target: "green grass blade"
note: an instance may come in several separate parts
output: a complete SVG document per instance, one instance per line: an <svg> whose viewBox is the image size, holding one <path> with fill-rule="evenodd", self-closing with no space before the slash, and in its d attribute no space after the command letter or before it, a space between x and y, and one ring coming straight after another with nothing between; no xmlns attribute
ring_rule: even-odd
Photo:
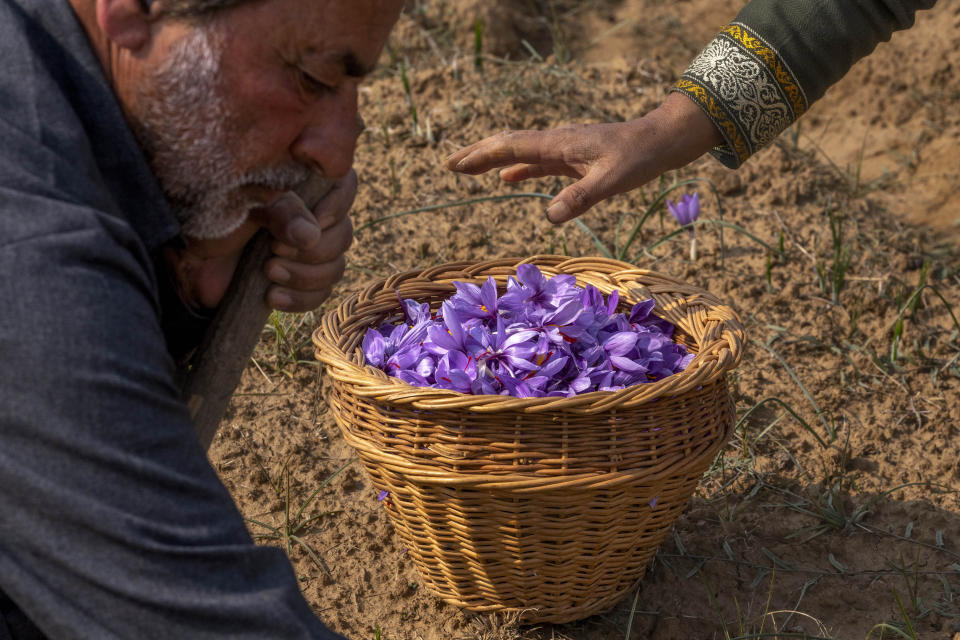
<svg viewBox="0 0 960 640"><path fill-rule="evenodd" d="M765 344L751 338L752 343L761 347L773 356L786 370L790 376L799 387L813 407L824 426L831 442L836 436L835 431L826 418L824 413L794 371L784 359L774 350Z"/></svg>
<svg viewBox="0 0 960 640"><path fill-rule="evenodd" d="M244 518L249 522L263 527L270 531L275 535L280 536L280 530L277 528L267 524L261 521L251 518Z"/></svg>
<svg viewBox="0 0 960 640"><path fill-rule="evenodd" d="M291 540L300 545L308 554L315 564L323 570L332 580L333 578L332 574L326 564L303 539L295 535L291 535Z"/></svg>
<svg viewBox="0 0 960 640"><path fill-rule="evenodd" d="M930 284L923 284L915 289L901 308L896 318L887 331L895 331L898 324L902 328L902 322L905 314L912 308L919 296L924 290L929 289L941 300L950 315L957 330L960 331L960 323L955 314L952 306L940 292L936 287Z"/></svg>
<svg viewBox="0 0 960 640"><path fill-rule="evenodd" d="M765 404L769 402L778 404L799 422L801 426L809 432L817 441L822 447L827 448L827 444L804 419L799 416L790 406L778 398L774 397L767 397L758 402L746 412L741 417L736 424L734 431L738 430L744 421L755 411Z"/></svg>
<svg viewBox="0 0 960 640"><path fill-rule="evenodd" d="M724 228L729 228L749 238L764 247L768 252L779 255L778 250L765 242L755 235L746 229L738 225L721 220L715 219L699 219L687 226L714 225ZM645 247L641 253L648 253L659 246L688 230L688 227L683 227L672 232L663 237L659 240ZM635 259L639 258L639 253Z"/></svg>
<svg viewBox="0 0 960 640"><path fill-rule="evenodd" d="M630 640L632 631L632 626L638 602L640 592L640 588L638 585L632 604L631 609L626 628L625 640Z"/></svg>
<svg viewBox="0 0 960 640"><path fill-rule="evenodd" d="M614 254L607 248L593 231L583 222L578 218L574 219L575 224L589 236L595 245L601 252L604 256L611 259L615 259Z"/></svg>
<svg viewBox="0 0 960 640"><path fill-rule="evenodd" d="M293 521L298 523L303 512L309 505L320 491L331 483L334 478L342 472L355 461L355 459L351 459L325 479L310 495L306 501L301 505L296 514Z"/></svg>
<svg viewBox="0 0 960 640"><path fill-rule="evenodd" d="M917 636L909 617L904 608L899 597L898 592L894 588L894 597L910 635L908 636L913 640L917 640Z"/></svg>
<svg viewBox="0 0 960 640"><path fill-rule="evenodd" d="M540 193L525 193L505 194L490 196L485 196L421 207L391 214L370 221L354 230L354 235L357 235L364 230L395 218L421 213L434 211L485 202L493 202L513 199L528 198L552 199L554 196L550 194Z"/></svg>
<svg viewBox="0 0 960 640"><path fill-rule="evenodd" d="M474 67L476 71L482 73L483 71L483 60L482 47L485 24L483 20L478 18L474 24Z"/></svg>

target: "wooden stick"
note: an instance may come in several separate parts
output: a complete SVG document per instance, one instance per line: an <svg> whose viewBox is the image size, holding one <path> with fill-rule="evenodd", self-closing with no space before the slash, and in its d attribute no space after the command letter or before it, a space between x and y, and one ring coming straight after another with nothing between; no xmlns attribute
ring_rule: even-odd
<svg viewBox="0 0 960 640"><path fill-rule="evenodd" d="M271 257L271 237L266 230L260 230L246 247L218 310L205 335L203 341L191 359L191 365L183 384L182 394L195 425L197 436L204 448L209 448L244 369L260 337L271 312L264 298L270 283L263 271L264 262ZM311 211L330 190L333 184L318 178L307 182L294 191Z"/></svg>

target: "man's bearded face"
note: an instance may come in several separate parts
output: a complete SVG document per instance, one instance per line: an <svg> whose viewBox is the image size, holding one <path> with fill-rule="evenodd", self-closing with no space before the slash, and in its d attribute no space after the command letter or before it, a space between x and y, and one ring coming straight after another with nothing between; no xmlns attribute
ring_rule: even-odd
<svg viewBox="0 0 960 640"><path fill-rule="evenodd" d="M232 113L224 97L221 82L222 42L215 22L197 25L172 47L167 58L144 80L133 116L134 130L165 193L182 225L183 234L197 238L216 238L228 235L245 221L250 210L265 204L256 192L289 190L310 176L310 169L297 164L241 170L239 132L230 126Z"/></svg>

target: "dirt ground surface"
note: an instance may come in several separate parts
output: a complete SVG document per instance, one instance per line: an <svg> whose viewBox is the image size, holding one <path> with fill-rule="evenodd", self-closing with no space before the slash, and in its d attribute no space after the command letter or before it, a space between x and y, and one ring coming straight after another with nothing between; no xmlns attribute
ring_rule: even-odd
<svg viewBox="0 0 960 640"><path fill-rule="evenodd" d="M325 399L330 384L314 359L310 336L321 315L376 278L446 262L539 254L600 255L601 249L573 222L556 228L544 219L542 198L510 198L383 219L416 208L496 195L557 192L566 181L554 178L507 186L492 175L464 178L444 171L441 160L457 148L503 129L628 119L652 109L692 58L744 3L733 0L455 0L409 3L378 71L360 93L366 125L355 160L362 181L353 214L357 236L345 278L325 306L312 315L273 317L209 454L260 543L286 546L306 599L328 626L348 637L393 640L559 638L578 640L779 637L952 639L960 629L960 305L960 0L944 0L859 64L793 127L735 172L706 157L658 184L604 202L581 219L605 247L617 250L659 189L691 177L703 198L703 218L720 218L752 234L708 224L698 227L699 260L690 262L685 234L649 248L677 227L669 215L653 214L625 253L627 261L702 286L735 307L747 328L748 352L731 380L738 416L736 431L640 581L610 611L566 625L518 625L510 615L473 614L446 603L426 591L355 453L343 440Z"/></svg>

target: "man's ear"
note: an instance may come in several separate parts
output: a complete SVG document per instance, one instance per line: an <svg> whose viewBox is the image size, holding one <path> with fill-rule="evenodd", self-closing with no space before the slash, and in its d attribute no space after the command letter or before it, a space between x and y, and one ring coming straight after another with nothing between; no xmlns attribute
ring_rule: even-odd
<svg viewBox="0 0 960 640"><path fill-rule="evenodd" d="M133 51L137 51L149 42L151 35L149 16L141 0L96 0L96 12L97 24L104 35L118 46Z"/></svg>

